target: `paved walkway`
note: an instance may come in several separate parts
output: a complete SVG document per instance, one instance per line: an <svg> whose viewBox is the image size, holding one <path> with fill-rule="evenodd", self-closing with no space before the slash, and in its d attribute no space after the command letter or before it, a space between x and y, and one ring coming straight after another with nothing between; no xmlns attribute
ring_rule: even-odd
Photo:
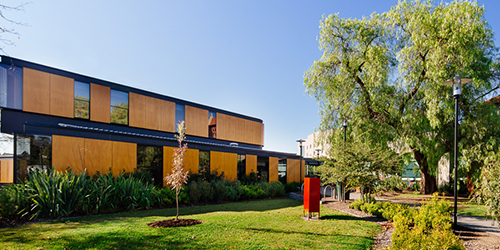
<svg viewBox="0 0 500 250"><path fill-rule="evenodd" d="M484 232L490 233L495 235L500 236L500 225L496 222L479 217L470 216L461 214L457 214L457 225ZM356 200L361 198L361 193L350 193L349 200ZM328 188L326 191L326 197L331 197L330 189ZM382 199L376 198L376 200L381 201L387 201L386 199ZM323 198L323 187L321 193ZM397 200L392 202L398 202Z"/></svg>

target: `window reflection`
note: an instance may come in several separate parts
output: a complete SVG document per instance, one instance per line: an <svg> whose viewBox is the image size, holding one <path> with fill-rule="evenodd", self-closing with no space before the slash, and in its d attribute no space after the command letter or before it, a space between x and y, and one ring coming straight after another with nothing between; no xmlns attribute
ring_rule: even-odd
<svg viewBox="0 0 500 250"><path fill-rule="evenodd" d="M257 157L257 176L259 179L269 181L268 174L269 176L269 158L267 157Z"/></svg>
<svg viewBox="0 0 500 250"><path fill-rule="evenodd" d="M210 152L208 151L201 151L200 149L199 154L199 170L200 174L202 172L210 173Z"/></svg>
<svg viewBox="0 0 500 250"><path fill-rule="evenodd" d="M33 171L31 170L37 169L45 171L50 167L52 162L51 160L52 153L51 136L18 134L16 142L16 149L17 153L16 158L17 165L16 174L18 176L19 180L24 181L27 175L28 171Z"/></svg>
<svg viewBox="0 0 500 250"><path fill-rule="evenodd" d="M89 119L89 111L90 103L89 92L90 88L88 83L78 82L80 81L75 81L74 84L74 117L77 118Z"/></svg>
<svg viewBox="0 0 500 250"><path fill-rule="evenodd" d="M240 180L246 175L246 155L242 154L238 154L237 157L237 179Z"/></svg>
<svg viewBox="0 0 500 250"><path fill-rule="evenodd" d="M22 110L23 94L23 70L22 68L4 65L0 65L0 107L5 107L9 108Z"/></svg>
<svg viewBox="0 0 500 250"><path fill-rule="evenodd" d="M216 113L214 112L209 112L208 123L208 127L209 133L208 133L210 138L216 138L217 131L216 128Z"/></svg>
<svg viewBox="0 0 500 250"><path fill-rule="evenodd" d="M158 186L163 186L163 150L161 146L157 146L137 145L137 171L144 174L146 173L148 174L147 178L153 183Z"/></svg>
<svg viewBox="0 0 500 250"><path fill-rule="evenodd" d="M280 159L278 162L278 175L279 181L283 183L284 184L286 184L287 165L287 160L285 159Z"/></svg>
<svg viewBox="0 0 500 250"><path fill-rule="evenodd" d="M180 104L175 104L175 120L177 125L179 122L185 121L185 106ZM178 128L176 125L175 130L176 132L180 132L178 130Z"/></svg>
<svg viewBox="0 0 500 250"><path fill-rule="evenodd" d="M128 125L128 93L126 92L119 91L115 90L111 90L111 122L114 123Z"/></svg>

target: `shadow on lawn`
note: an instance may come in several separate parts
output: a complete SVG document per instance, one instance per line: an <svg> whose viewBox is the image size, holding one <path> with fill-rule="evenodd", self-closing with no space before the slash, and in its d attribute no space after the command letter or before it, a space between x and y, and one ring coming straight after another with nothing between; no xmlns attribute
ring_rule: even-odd
<svg viewBox="0 0 500 250"><path fill-rule="evenodd" d="M349 215L323 215L325 216L321 216L321 220L340 220L357 221L365 221L363 220L365 219L356 217Z"/></svg>

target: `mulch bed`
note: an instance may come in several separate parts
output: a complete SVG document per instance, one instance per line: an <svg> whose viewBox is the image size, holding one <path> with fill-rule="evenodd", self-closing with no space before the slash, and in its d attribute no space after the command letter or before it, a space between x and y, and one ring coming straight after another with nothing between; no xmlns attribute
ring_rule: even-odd
<svg viewBox="0 0 500 250"><path fill-rule="evenodd" d="M20 222L4 217L1 217L0 215L0 228L2 228L14 226L20 224Z"/></svg>
<svg viewBox="0 0 500 250"><path fill-rule="evenodd" d="M148 226L157 228L174 227L183 227L196 225L201 223L203 222L199 220L189 219L167 219L169 220L164 220L151 223L148 224Z"/></svg>

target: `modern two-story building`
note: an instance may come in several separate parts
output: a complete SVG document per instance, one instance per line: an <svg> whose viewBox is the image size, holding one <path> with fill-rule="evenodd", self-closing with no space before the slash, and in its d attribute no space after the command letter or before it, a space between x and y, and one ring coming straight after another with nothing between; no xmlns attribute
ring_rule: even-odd
<svg viewBox="0 0 500 250"><path fill-rule="evenodd" d="M25 178L28 172L34 169L52 167L58 171L65 171L70 168L78 172L86 170L88 174L131 172L141 167L151 172L156 183L161 186L164 176L171 172L172 151L178 146L175 136L177 123L184 120L188 146L184 168L196 174L203 168L225 173L226 178L233 180L254 172L259 176L270 181L299 182L303 181L304 171L298 155L263 150L264 138L264 124L260 119L146 91L9 57L3 56L0 63L0 105L2 146L0 148L0 183L16 183Z"/></svg>

